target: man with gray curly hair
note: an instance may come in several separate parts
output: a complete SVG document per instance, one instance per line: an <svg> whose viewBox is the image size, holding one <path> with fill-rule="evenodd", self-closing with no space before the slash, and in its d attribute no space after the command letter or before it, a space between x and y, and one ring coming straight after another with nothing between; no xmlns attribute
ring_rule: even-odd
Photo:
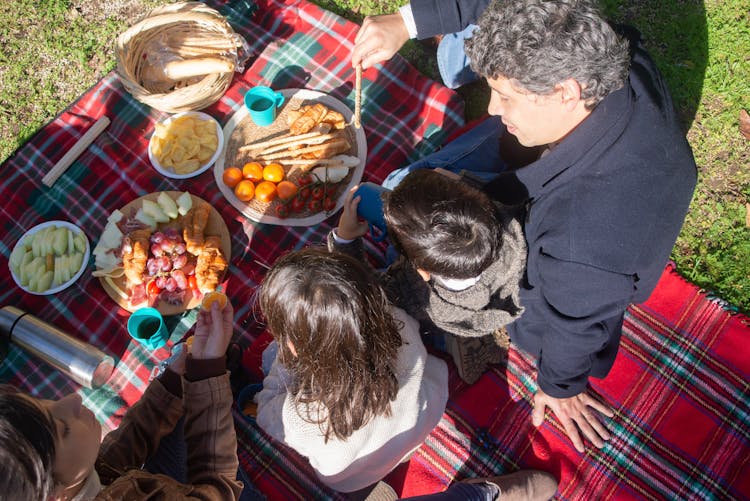
<svg viewBox="0 0 750 501"><path fill-rule="evenodd" d="M546 406L551 409L578 450L584 452L581 433L599 448L611 435L594 410L612 418L612 410L588 394L589 377L605 378L616 359L626 307L647 300L664 269L690 203L697 178L692 153L677 120L666 84L640 43L638 31L626 27L614 28L604 20L593 0L469 0L413 0L396 14L366 18L355 40L351 64L367 67L391 57L409 37L427 38L440 33L461 33L479 18L464 46L473 71L486 79L490 87L489 118L432 155L390 174L384 185L393 188L409 171L419 168L443 168L454 172L469 171L484 181L483 190L502 203L526 205L524 228L528 249L526 277L519 299L526 312L507 327L512 343L537 357L537 385L531 422L537 427L543 422ZM523 165L511 165L499 156L498 139L513 137L535 155Z"/></svg>

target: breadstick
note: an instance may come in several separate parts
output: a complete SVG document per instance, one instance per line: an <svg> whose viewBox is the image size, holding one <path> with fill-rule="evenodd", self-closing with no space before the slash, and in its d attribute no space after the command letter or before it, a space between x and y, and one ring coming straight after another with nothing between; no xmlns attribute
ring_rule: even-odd
<svg viewBox="0 0 750 501"><path fill-rule="evenodd" d="M356 66L355 73L355 101L354 120L354 124L357 129L361 128L361 89L362 69L361 64Z"/></svg>
<svg viewBox="0 0 750 501"><path fill-rule="evenodd" d="M234 71L234 63L225 58L219 57L204 57L202 58L196 58L179 61L171 61L164 65L164 73L169 79L178 80L211 73L225 73Z"/></svg>
<svg viewBox="0 0 750 501"><path fill-rule="evenodd" d="M83 134L63 156L42 179L42 183L50 188L57 180L70 166L75 160L79 156L83 153L104 130L110 123L110 119L106 116L102 116Z"/></svg>
<svg viewBox="0 0 750 501"><path fill-rule="evenodd" d="M309 153L314 153L338 150L344 148L343 152L351 146L344 137L331 140L322 144L299 149L290 151L288 150L283 152L266 155L261 155L255 156L255 159L266 160L272 160L293 157L297 157ZM342 151L337 151L333 154L339 153Z"/></svg>
<svg viewBox="0 0 750 501"><path fill-rule="evenodd" d="M190 58L202 56L220 56L232 50L233 48L224 49L207 47L189 46L180 46L173 49L177 55L183 58Z"/></svg>
<svg viewBox="0 0 750 501"><path fill-rule="evenodd" d="M239 151L245 151L265 148L271 146L313 137L328 133L330 129L330 125L326 124L320 124L314 131L295 136L288 133L266 141L240 146Z"/></svg>
<svg viewBox="0 0 750 501"><path fill-rule="evenodd" d="M328 134L319 134L306 138L284 143L266 148L256 153L258 155L265 155L286 149L290 149L298 146L319 144L331 139L339 138L342 134L334 133ZM292 138L297 138L301 136L292 136Z"/></svg>
<svg viewBox="0 0 750 501"><path fill-rule="evenodd" d="M314 164L321 165L328 167L345 167L350 169L355 166L342 160L338 160L334 158L321 158L319 159L288 159L283 162L285 165L294 166L294 165L303 166L310 164Z"/></svg>

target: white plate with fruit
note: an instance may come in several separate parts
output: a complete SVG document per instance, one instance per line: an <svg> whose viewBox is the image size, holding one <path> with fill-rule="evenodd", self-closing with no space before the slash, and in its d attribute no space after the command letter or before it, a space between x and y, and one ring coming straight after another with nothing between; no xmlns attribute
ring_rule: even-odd
<svg viewBox="0 0 750 501"><path fill-rule="evenodd" d="M18 241L12 251L9 260L11 275L18 286L25 291L37 295L49 295L62 291L74 283L81 275L87 266L89 258L89 242L85 234L78 226L66 221L55 220L42 223L28 230Z"/></svg>
<svg viewBox="0 0 750 501"><path fill-rule="evenodd" d="M206 113L198 112L182 112L156 123L154 132L149 141L148 156L155 169L164 176L176 179L185 179L197 176L212 166L222 152L224 141L223 131L218 121Z"/></svg>
<svg viewBox="0 0 750 501"><path fill-rule="evenodd" d="M261 127L255 125L244 106L234 113L224 127L225 147L213 167L215 178L219 189L233 207L250 220L262 223L291 226L312 226L323 221L341 208L348 189L359 183L363 175L367 154L367 143L363 128L357 128L351 124L353 112L343 102L322 92L305 89L280 89L280 93L285 96L285 101L271 126ZM320 105L327 111L308 123L313 127L297 133L295 126L298 120L304 121L305 110ZM336 115L334 123L325 122L331 113ZM294 156L308 150L304 157ZM307 158L308 154L319 158Z"/></svg>
<svg viewBox="0 0 750 501"><path fill-rule="evenodd" d="M144 306L153 306L164 315L173 315L198 306L204 294L224 278L226 266L217 275L207 289L199 278L199 262L210 253L201 247L191 248L191 242L184 238L185 227L192 224L192 217L196 210L203 210L204 222L200 237L212 238L226 263L231 259L231 241L228 229L220 214L204 200L187 192L165 191L149 194L134 200L112 213L93 252L96 270L93 275L99 277L104 290L119 305L130 312ZM141 260L135 260L136 240L141 240ZM130 244L125 243L126 238L134 241ZM131 251L125 250L129 244Z"/></svg>

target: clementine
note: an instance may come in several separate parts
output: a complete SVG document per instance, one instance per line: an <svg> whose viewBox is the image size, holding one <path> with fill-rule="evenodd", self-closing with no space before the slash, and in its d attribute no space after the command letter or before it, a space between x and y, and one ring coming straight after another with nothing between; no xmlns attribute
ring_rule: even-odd
<svg viewBox="0 0 750 501"><path fill-rule="evenodd" d="M239 200L244 201L248 201L253 199L255 191L255 187L252 181L244 179L235 186L234 190L235 194Z"/></svg>
<svg viewBox="0 0 750 501"><path fill-rule="evenodd" d="M273 182L267 181L263 181L256 186L255 191L255 196L259 201L264 202L270 202L275 199L277 195L277 191L276 186Z"/></svg>
<svg viewBox="0 0 750 501"><path fill-rule="evenodd" d="M276 183L281 182L284 178L285 174L283 166L277 163L271 163L266 166L263 170L262 176L264 180L269 181Z"/></svg>
<svg viewBox="0 0 750 501"><path fill-rule="evenodd" d="M254 182L258 182L263 180L263 167L259 163L255 162L249 162L244 165L242 172L244 178Z"/></svg>
<svg viewBox="0 0 750 501"><path fill-rule="evenodd" d="M294 197L297 193L298 189L296 185L292 182L284 180L278 183L276 187L279 198L283 200L288 200Z"/></svg>
<svg viewBox="0 0 750 501"><path fill-rule="evenodd" d="M224 170L222 177L224 184L233 189L243 178L243 173L239 168L235 167L230 167Z"/></svg>
<svg viewBox="0 0 750 501"><path fill-rule="evenodd" d="M202 308L206 310L210 311L212 306L213 302L218 302L219 310L223 310L227 303L228 299L226 295L221 292L217 291L213 291L205 294L202 301Z"/></svg>

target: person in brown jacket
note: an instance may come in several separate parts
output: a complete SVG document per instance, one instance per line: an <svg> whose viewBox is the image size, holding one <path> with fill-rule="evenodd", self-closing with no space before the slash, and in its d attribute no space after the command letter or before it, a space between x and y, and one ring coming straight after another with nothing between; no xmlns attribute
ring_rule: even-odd
<svg viewBox="0 0 750 501"><path fill-rule="evenodd" d="M108 434L100 445L101 427L91 411L82 405L81 397L74 393L55 401L39 399L22 393L9 385L0 385L0 492L8 500L117 500L162 499L223 500L238 499L243 485L235 480L238 467L236 436L231 412L232 394L224 356L232 336L233 307L229 304L221 310L215 301L211 311L202 310L199 314L190 353L178 359L149 385L141 399L129 409L118 429ZM163 437L171 433L184 415L184 437L187 448L187 483L182 483L166 475L150 473L140 468L156 452Z"/></svg>

